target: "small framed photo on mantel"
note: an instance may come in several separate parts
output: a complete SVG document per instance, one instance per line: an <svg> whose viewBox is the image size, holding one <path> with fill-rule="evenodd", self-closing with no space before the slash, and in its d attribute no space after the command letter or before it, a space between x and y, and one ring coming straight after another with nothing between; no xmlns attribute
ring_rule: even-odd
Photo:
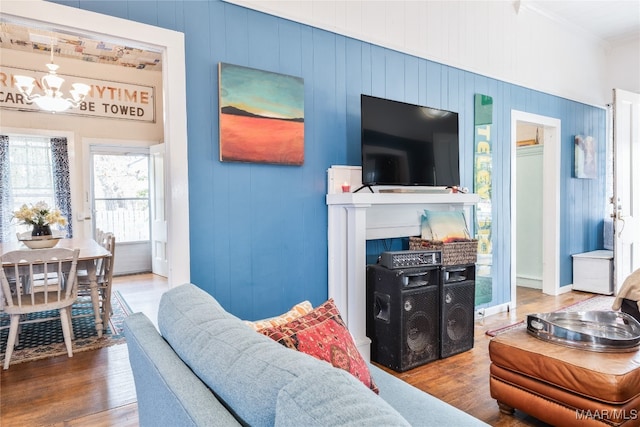
<svg viewBox="0 0 640 427"><path fill-rule="evenodd" d="M230 64L219 63L219 98L220 160L224 162L246 162L288 165L302 165L304 161L304 82L302 78L254 69Z"/></svg>

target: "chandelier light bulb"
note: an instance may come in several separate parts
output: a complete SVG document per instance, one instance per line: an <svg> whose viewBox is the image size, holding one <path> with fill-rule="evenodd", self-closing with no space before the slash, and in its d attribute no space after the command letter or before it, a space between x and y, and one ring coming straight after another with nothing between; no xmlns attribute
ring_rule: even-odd
<svg viewBox="0 0 640 427"><path fill-rule="evenodd" d="M35 79L31 77L25 76L14 76L15 82L16 80L16 85L20 92L28 98L30 96L34 86Z"/></svg>
<svg viewBox="0 0 640 427"><path fill-rule="evenodd" d="M64 79L54 74L49 74L44 76L41 80L42 87L46 92L51 91L54 96L58 94L61 96L60 89L63 83L64 83Z"/></svg>
<svg viewBox="0 0 640 427"><path fill-rule="evenodd" d="M86 84L80 83L76 83L72 84L72 89L70 92L73 98L77 103L82 102L82 101L86 96L90 90L90 86Z"/></svg>

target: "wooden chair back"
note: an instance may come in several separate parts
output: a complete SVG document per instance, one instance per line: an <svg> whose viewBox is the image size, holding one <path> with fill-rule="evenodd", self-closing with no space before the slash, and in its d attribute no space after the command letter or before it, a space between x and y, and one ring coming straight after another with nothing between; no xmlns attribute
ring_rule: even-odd
<svg viewBox="0 0 640 427"><path fill-rule="evenodd" d="M48 310L62 306L68 301L75 301L77 294L77 287L76 274L79 249L51 248L53 249L19 250L8 252L0 257L0 283L5 304L4 311L11 314L19 312L24 313Z"/></svg>
<svg viewBox="0 0 640 427"><path fill-rule="evenodd" d="M111 253L112 256L101 259L101 263L98 267L97 274L98 276L103 278L104 281L111 281L112 272L113 268L112 268L115 257L115 243L116 239L114 233L108 232L103 235L102 241L98 241L103 247Z"/></svg>

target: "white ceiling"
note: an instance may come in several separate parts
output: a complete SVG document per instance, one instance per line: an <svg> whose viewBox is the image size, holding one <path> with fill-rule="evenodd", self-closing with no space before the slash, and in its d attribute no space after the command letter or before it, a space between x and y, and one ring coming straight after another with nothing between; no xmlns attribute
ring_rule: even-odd
<svg viewBox="0 0 640 427"><path fill-rule="evenodd" d="M546 16L562 25L565 24L571 28L579 29L599 39L612 45L640 37L640 0L520 0L514 2L515 7L528 7Z"/></svg>
<svg viewBox="0 0 640 427"><path fill-rule="evenodd" d="M23 28L20 23L0 22L0 47L50 55L50 39L55 38L55 55L87 61L151 70L162 70L161 53L134 46L93 37L85 37L55 32L48 28ZM611 46L636 38L640 38L640 0L510 0L518 12L523 6L545 16L559 24L594 37Z"/></svg>

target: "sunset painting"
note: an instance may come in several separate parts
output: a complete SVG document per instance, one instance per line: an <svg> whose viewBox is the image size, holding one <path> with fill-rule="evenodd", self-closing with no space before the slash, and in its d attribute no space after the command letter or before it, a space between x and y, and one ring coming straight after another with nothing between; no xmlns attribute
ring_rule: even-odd
<svg viewBox="0 0 640 427"><path fill-rule="evenodd" d="M302 165L304 160L304 84L302 78L280 74L234 65L219 63L219 95L220 161L269 163L291 165Z"/></svg>

